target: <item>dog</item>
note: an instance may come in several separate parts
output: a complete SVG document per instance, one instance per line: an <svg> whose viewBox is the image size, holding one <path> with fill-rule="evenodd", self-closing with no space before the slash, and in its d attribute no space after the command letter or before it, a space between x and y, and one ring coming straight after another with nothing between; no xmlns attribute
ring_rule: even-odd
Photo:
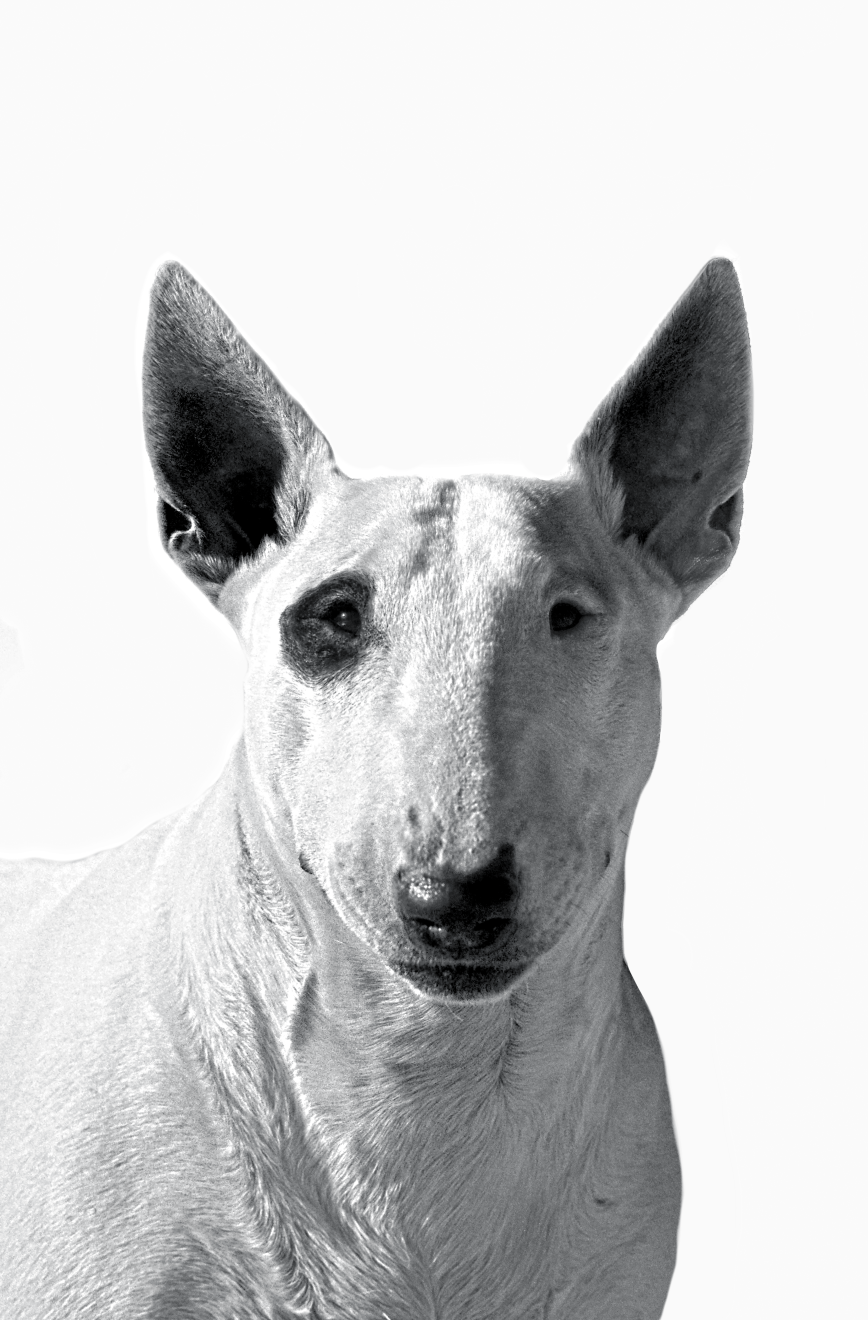
<svg viewBox="0 0 868 1320"><path fill-rule="evenodd" d="M751 432L750 350L742 298L732 264L716 258L704 268L576 441L565 476L553 482L506 477L346 479L321 433L192 276L175 262L162 267L153 289L144 365L144 420L166 550L236 627L249 656L244 735L224 774L196 805L150 827L126 845L77 862L4 865L2 1084L2 1314L20 1320L133 1317L170 1320L629 1320L661 1316L675 1260L681 1179L662 1056L652 1019L622 957L624 855L636 803L654 763L661 715L655 646L673 621L729 563L737 545Z"/></svg>

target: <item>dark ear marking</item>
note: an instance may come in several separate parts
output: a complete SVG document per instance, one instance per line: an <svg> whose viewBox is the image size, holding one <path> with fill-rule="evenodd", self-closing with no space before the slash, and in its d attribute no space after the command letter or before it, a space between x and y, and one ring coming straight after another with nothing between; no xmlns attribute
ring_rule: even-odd
<svg viewBox="0 0 868 1320"><path fill-rule="evenodd" d="M632 537L666 567L683 592L682 609L728 565L737 544L742 504L741 489L749 459L752 416L750 346L739 284L732 263L717 258L707 264L670 313L645 350L593 416L574 447L572 464L590 486L596 503L611 528L625 538Z"/></svg>
<svg viewBox="0 0 868 1320"><path fill-rule="evenodd" d="M328 444L301 407L287 393L210 296L179 263L169 263L160 269L152 293L144 363L144 415L146 438L159 492L161 532L169 553L208 593L268 539L287 540L298 531L308 506L313 485L336 470Z"/></svg>

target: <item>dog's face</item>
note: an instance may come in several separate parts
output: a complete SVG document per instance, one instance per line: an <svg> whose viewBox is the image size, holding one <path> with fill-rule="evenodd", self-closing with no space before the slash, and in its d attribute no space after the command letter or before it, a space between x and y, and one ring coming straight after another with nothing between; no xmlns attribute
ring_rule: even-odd
<svg viewBox="0 0 868 1320"><path fill-rule="evenodd" d="M314 502L292 547L273 552L234 590L243 602L239 624L249 655L246 748L272 828L287 854L296 854L347 925L410 983L430 993L487 994L505 989L578 922L586 924L619 874L636 800L653 764L660 722L655 644L674 610L672 594L647 576L639 559L608 535L580 483L472 477L455 482L333 480ZM423 899L439 886L474 887L474 902L461 921Z"/></svg>
<svg viewBox="0 0 868 1320"><path fill-rule="evenodd" d="M502 993L570 932L589 932L606 893L618 883L635 803L653 764L660 722L655 645L671 620L729 563L737 541L750 432L749 348L738 282L727 262L707 266L575 443L569 475L559 482L473 477L450 483L401 478L359 483L342 477L322 436L201 288L178 266L165 267L155 287L145 367L146 431L161 495L161 521L168 550L234 621L250 653L245 743L257 803L286 874L321 892L349 930L422 993L466 998Z"/></svg>

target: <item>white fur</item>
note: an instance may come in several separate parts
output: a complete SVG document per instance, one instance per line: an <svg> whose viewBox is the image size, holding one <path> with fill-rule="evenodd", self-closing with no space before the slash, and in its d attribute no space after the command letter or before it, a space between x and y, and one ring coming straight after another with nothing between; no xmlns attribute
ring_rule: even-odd
<svg viewBox="0 0 868 1320"><path fill-rule="evenodd" d="M662 1056L649 1013L623 961L621 931L626 843L636 803L653 764L660 725L655 645L684 604L727 563L736 529L726 512L746 457L727 432L732 461L691 482L693 514L664 509L666 535L645 546L637 518L666 500L666 490L629 495L635 455L603 410L561 482L472 477L450 484L406 478L353 483L340 475L323 440L193 280L174 266L158 283L149 373L149 436L165 507L168 548L233 621L249 653L245 734L224 775L201 802L119 848L76 863L5 867L0 1230L2 1314L33 1320L90 1316L270 1320L623 1320L660 1317L674 1262L680 1183ZM520 889L504 951L480 954L472 990L431 989L395 904L401 874L474 875L508 844ZM373 584L365 607L365 646L333 671L306 646L290 611L336 575ZM258 432L252 422L239 455L210 391L264 424L262 470L274 470L277 444L288 452L272 512L259 500L248 523L236 497ZM719 271L686 295L707 321L729 277ZM573 630L552 631L550 609L567 599L581 611ZM201 466L210 417L225 468ZM677 416L683 420L692 386L679 382Z"/></svg>

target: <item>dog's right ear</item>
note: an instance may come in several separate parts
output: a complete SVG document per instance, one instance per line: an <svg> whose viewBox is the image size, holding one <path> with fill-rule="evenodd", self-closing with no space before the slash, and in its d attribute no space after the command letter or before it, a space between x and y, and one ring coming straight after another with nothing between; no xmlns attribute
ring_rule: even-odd
<svg viewBox="0 0 868 1320"><path fill-rule="evenodd" d="M314 487L337 470L327 441L207 293L179 263L171 262L161 267L153 287L144 358L143 387L145 436L157 483L162 538L170 555L213 600L241 561L254 555L266 539L288 541L300 528Z"/></svg>
<svg viewBox="0 0 868 1320"><path fill-rule="evenodd" d="M662 324L646 349L595 413L574 447L572 466L589 486L599 510L612 533L632 543L644 560L664 570L680 596L675 612L681 613L730 563L738 542L743 486L750 452L752 415L750 342L739 284L731 262L716 258L706 265Z"/></svg>

